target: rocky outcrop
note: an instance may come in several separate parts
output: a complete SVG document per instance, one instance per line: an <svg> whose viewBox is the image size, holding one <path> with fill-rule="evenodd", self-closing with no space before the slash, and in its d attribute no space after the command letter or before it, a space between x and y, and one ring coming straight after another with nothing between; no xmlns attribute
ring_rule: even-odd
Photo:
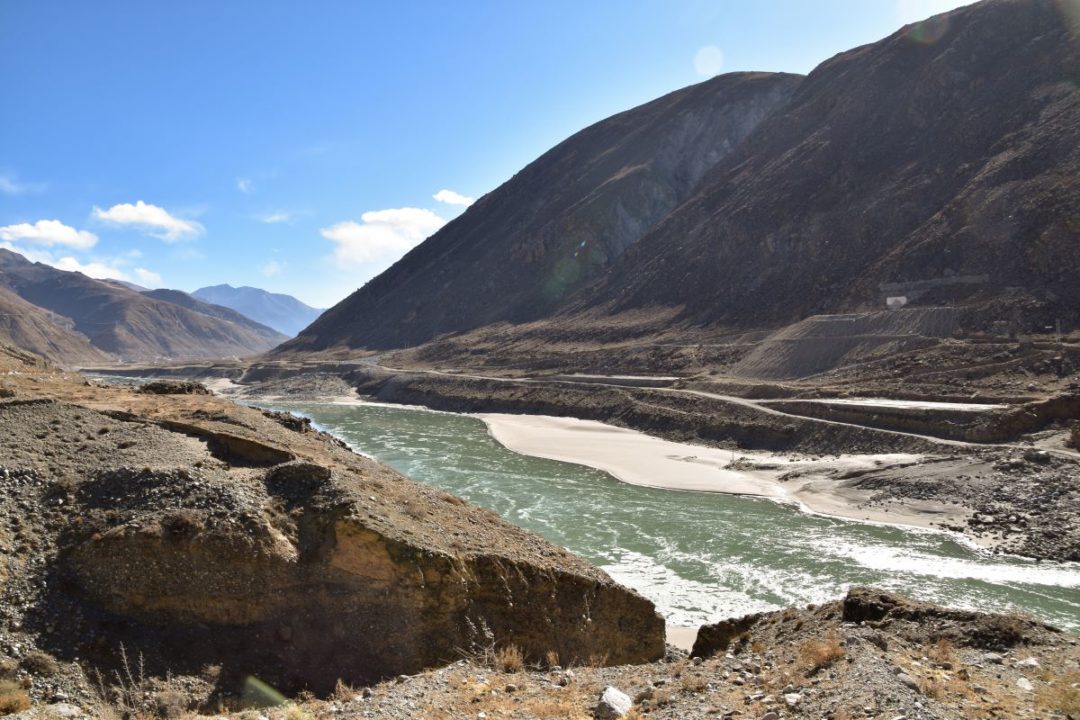
<svg viewBox="0 0 1080 720"><path fill-rule="evenodd" d="M1055 628L1019 615L1005 615L953 609L912 599L880 588L855 586L841 600L818 607L810 605L805 613L794 610L760 613L724 620L701 627L691 653L695 657L707 658L724 653L745 654L752 642L763 643L791 642L794 636L813 634L817 625L832 621L884 631L890 636L913 644L950 643L957 646L1004 651L1018 646L1053 643L1062 633ZM884 650L886 641L880 636L869 639ZM838 644L836 650L841 656L843 652Z"/></svg>
<svg viewBox="0 0 1080 720"><path fill-rule="evenodd" d="M212 394L205 386L200 383L192 381L164 380L156 380L145 383L139 387L139 392L146 394L168 395L187 394L208 395Z"/></svg>
<svg viewBox="0 0 1080 720"><path fill-rule="evenodd" d="M331 691L338 678L356 683L419 670L490 646L517 645L532 662L553 651L570 663L605 657L615 664L652 660L663 654L663 625L649 603L594 571L536 563L501 555L498 550L462 555L389 537L365 523L369 500L348 489L348 481L315 464L291 462L264 473L262 486L227 487L189 472L151 473L119 471L102 474L79 488L78 501L90 517L69 540L62 571L86 599L111 613L216 648L218 660L240 665L281 687ZM426 515L420 503L409 512ZM447 496L443 504L462 507Z"/></svg>
<svg viewBox="0 0 1080 720"><path fill-rule="evenodd" d="M57 393L77 397L97 409L39 397L0 402L0 456L13 483L0 500L0 516L19 513L20 538L42 538L21 552L54 547L58 550L7 565L9 587L37 620L42 643L61 659L77 657L106 668L118 661L114 650L121 644L144 655L150 668L195 672L208 664L223 667L229 682L252 674L280 689L330 692L339 678L355 684L416 671L490 649L516 645L530 663L554 653L565 662L643 663L664 655L664 625L651 602L613 582L606 574L562 549L440 490L414 483L375 462L356 455L307 424L283 422L277 414L239 407L202 395L155 395L83 385L74 390L59 382ZM35 582L27 572L46 567L46 578ZM51 384L34 380L35 390Z"/></svg>

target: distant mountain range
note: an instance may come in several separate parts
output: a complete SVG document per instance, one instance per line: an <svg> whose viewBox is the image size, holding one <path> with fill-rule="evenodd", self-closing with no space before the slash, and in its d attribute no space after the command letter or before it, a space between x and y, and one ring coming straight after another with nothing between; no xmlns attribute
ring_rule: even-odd
<svg viewBox="0 0 1080 720"><path fill-rule="evenodd" d="M320 316L323 310L311 307L289 295L273 293L260 289L246 286L236 287L224 284L197 289L192 295L198 299L234 310L254 320L291 337L296 335Z"/></svg>
<svg viewBox="0 0 1080 720"><path fill-rule="evenodd" d="M961 305L986 322L1006 316L1040 328L1052 317L1080 323L1080 28L1057 0L986 0L905 28L878 42L838 54L805 76L746 72L712 79L595 124L553 148L274 352L281 354L417 345L442 335L502 324L502 333L530 332L524 321L545 319L546 338L585 338L583 328L603 327L608 338L622 334L636 340L666 329L773 328L816 314L884 309L886 295L902 296L911 305Z"/></svg>
<svg viewBox="0 0 1080 720"><path fill-rule="evenodd" d="M0 341L33 352L61 364L82 365L120 361L146 361L164 359L196 359L254 355L274 347L287 337L228 308L207 304L179 291L165 290L140 291L116 282L95 280L77 272L62 271L40 263L33 263L16 253L0 248Z"/></svg>

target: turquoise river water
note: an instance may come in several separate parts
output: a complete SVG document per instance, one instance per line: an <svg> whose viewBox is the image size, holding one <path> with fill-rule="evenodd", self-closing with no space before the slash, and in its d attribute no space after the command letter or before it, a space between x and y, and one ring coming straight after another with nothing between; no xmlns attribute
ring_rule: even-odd
<svg viewBox="0 0 1080 720"><path fill-rule="evenodd" d="M1080 564L1042 563L980 552L948 534L867 524L807 514L785 504L741 497L651 489L624 484L599 471L576 465L521 455L507 450L491 438L481 419L414 408L371 404L344 405L275 402L274 407L310 417L320 427L414 479L434 485L493 510L511 522L534 531L599 565L617 580L650 598L671 624L691 626L745 613L822 601L840 596L850 584L874 584L947 605L984 610L1019 610L1063 628L1080 632Z"/></svg>

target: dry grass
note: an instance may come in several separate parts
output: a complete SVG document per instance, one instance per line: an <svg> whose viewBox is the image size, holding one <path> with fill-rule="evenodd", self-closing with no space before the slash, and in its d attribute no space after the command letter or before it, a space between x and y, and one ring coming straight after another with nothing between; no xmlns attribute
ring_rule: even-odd
<svg viewBox="0 0 1080 720"><path fill-rule="evenodd" d="M495 655L495 667L505 673L516 673L524 670L524 657L520 648L516 645L510 644L498 650Z"/></svg>
<svg viewBox="0 0 1080 720"><path fill-rule="evenodd" d="M1035 699L1035 705L1037 709L1060 713L1070 717L1080 717L1080 670L1063 674L1047 674L1044 678L1045 685L1038 690Z"/></svg>
<svg viewBox="0 0 1080 720"><path fill-rule="evenodd" d="M0 680L0 715L5 715L12 714L29 709L31 704L29 696L23 688L16 682L9 680Z"/></svg>
<svg viewBox="0 0 1080 720"><path fill-rule="evenodd" d="M340 678L336 682L334 691L331 696L333 700L341 702L348 702L356 698L361 693L356 688L346 683Z"/></svg>
<svg viewBox="0 0 1080 720"><path fill-rule="evenodd" d="M927 658L939 664L949 663L953 663L955 659L955 649L953 645L949 640L943 638L931 645L927 646L924 653Z"/></svg>
<svg viewBox="0 0 1080 720"><path fill-rule="evenodd" d="M545 662L547 667L550 668L560 666L560 661L559 654L553 650L549 650L545 655Z"/></svg>
<svg viewBox="0 0 1080 720"><path fill-rule="evenodd" d="M940 678L934 676L920 679L919 684L920 692L925 696L937 700L942 700L945 696L945 685Z"/></svg>
<svg viewBox="0 0 1080 720"><path fill-rule="evenodd" d="M809 672L814 672L830 666L845 655L845 651L841 644L840 635L835 631L823 639L811 639L802 644L799 648L799 664Z"/></svg>
<svg viewBox="0 0 1080 720"><path fill-rule="evenodd" d="M60 669L59 664L56 659L46 652L39 650L33 650L24 657L21 664L24 669L33 674L40 675L55 675Z"/></svg>
<svg viewBox="0 0 1080 720"><path fill-rule="evenodd" d="M605 667L608 663L609 655L607 652L600 654L594 654L590 655L586 663L586 667L595 668Z"/></svg>
<svg viewBox="0 0 1080 720"><path fill-rule="evenodd" d="M681 680L681 686L684 691L694 694L698 694L704 692L708 687L709 683L706 677L699 675L688 675Z"/></svg>

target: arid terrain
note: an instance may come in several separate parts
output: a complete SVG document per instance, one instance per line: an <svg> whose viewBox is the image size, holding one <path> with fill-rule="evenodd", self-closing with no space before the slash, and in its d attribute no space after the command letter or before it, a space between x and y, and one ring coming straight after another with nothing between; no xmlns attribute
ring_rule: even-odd
<svg viewBox="0 0 1080 720"><path fill-rule="evenodd" d="M444 188L429 198L456 208L452 219L419 207L361 211L359 223L302 203L276 208L279 190L316 156L375 172L346 150L375 142L303 143L288 170L216 170L245 205L186 208L215 222L259 221L257 239L227 256L266 279L302 268L352 293L324 312L266 290L215 285L190 294L60 270L7 247L69 267L100 268L46 253L59 227L88 252L98 238L54 220L5 225L0 250L0 716L29 720L56 718L457 719L1080 720L1080 639L1033 616L1072 625L1080 541L1080 12L1072 0L982 0L829 57L807 74L733 71L663 95L576 131L478 199ZM819 595L775 595L756 605L695 604L692 628L606 557L524 521L526 510L561 521L581 505L593 512L600 484L639 495L606 495L637 514L603 528L596 512L573 520L598 538L647 536L643 516L699 531L689 542L762 540L772 554L738 558L750 600L802 581ZM553 499L553 460L583 474L556 513L536 502L516 516L458 486L418 483L361 451L397 462L320 418L288 401L343 405L348 424L381 431L384 410L390 442L436 426L451 440L422 447L447 472L466 439L541 468L527 482L497 455L474 453L460 472ZM723 593L729 546L693 555L660 531L628 563L667 554L708 569L693 579L654 563L656 584ZM863 547L920 567L951 562L965 599L931 587L948 569L889 586L901 569L883 562L869 580L845 575ZM90 213L101 222L118 208L157 213L127 224L169 244L208 229L141 201ZM885 539L831 556L817 576L808 569L849 531ZM0 177L6 195L45 196L47 186ZM695 493L674 522L670 490ZM913 552L916 535L948 547L937 554ZM814 539L794 555L778 545L785 536ZM719 499L732 505L706 523L701 508ZM310 235L334 254L295 251ZM195 247L174 247L169 261L201 257ZM1001 615L926 603L927 598L966 608L1017 609ZM382 406L386 403L474 415L470 418ZM803 533L783 526L791 518L820 524ZM731 606L771 612L721 618ZM227 224L205 245L230 242ZM1059 569L1053 596L1039 583ZM344 198L353 187L315 190ZM131 265L142 248L113 259Z"/></svg>
<svg viewBox="0 0 1080 720"><path fill-rule="evenodd" d="M0 709L20 718L225 716L239 718L610 718L600 697L606 694L628 717L911 718L1065 717L1080 710L1078 640L1025 618L946 610L866 589L835 603L726 621L704 629L690 655L663 645L663 625L650 604L568 553L438 490L424 487L346 449L297 418L233 405L195 383L170 380L127 389L95 385L11 351L2 358L0 421L4 425L0 540L5 588L0 602ZM318 396L343 389L339 377L304 375L276 382Z"/></svg>

